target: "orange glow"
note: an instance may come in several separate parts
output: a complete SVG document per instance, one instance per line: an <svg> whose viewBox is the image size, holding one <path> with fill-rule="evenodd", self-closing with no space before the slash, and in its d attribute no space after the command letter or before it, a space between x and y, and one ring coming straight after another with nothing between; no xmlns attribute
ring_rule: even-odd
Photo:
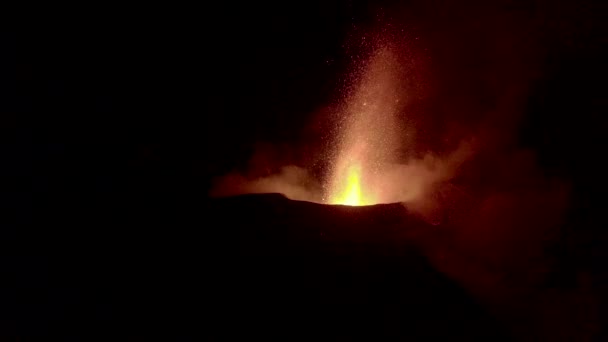
<svg viewBox="0 0 608 342"><path fill-rule="evenodd" d="M361 165L357 164L349 165L343 178L341 184L339 184L335 194L330 200L330 204L337 204L355 206L367 205L361 189Z"/></svg>
<svg viewBox="0 0 608 342"><path fill-rule="evenodd" d="M384 181L380 173L385 165L392 159L400 131L397 115L403 102L398 76L396 57L389 48L384 47L377 50L366 64L361 74L357 76L356 85L347 93L341 113L343 120L336 137L336 144L331 165L331 174L327 189L327 203L343 205L358 206L385 203L391 199L385 196L390 183Z"/></svg>

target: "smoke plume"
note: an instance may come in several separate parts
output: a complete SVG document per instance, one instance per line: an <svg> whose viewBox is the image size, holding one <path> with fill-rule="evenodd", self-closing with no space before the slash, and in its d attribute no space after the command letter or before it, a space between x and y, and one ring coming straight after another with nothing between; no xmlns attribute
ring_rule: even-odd
<svg viewBox="0 0 608 342"><path fill-rule="evenodd" d="M417 213L439 229L425 235L420 242L438 268L458 281L493 307L534 311L530 295L542 282L550 268L551 260L545 249L557 238L568 203L568 185L564 181L546 176L537 163L534 151L520 147L517 140L518 129L532 88L541 71L534 18L520 13L502 11L499 5L467 5L445 2L438 12L420 3L413 11L394 11L394 16L382 16L382 24L350 40L362 42L362 57L357 60L338 101L327 120L336 126L329 128L334 140L331 148L318 152L326 161L325 174L314 174L304 166L285 165L263 175L254 167L244 174L231 174L217 180L212 196L224 196L245 193L279 192L292 199L331 204L332 195L341 190L347 170L357 170L364 204L401 202L409 210Z"/></svg>

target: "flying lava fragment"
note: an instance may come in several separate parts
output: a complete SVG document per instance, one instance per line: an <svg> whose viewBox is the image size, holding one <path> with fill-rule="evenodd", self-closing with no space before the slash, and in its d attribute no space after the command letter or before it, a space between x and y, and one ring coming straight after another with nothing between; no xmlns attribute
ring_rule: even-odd
<svg viewBox="0 0 608 342"><path fill-rule="evenodd" d="M399 90L399 75L395 72L398 63L396 58L389 48L380 48L371 57L357 81L357 85L351 93L347 95L342 115L345 123L340 130L329 182L327 188L326 203L331 204L358 206L383 203L382 195L382 187L389 184L383 184L379 171L382 165L386 165L396 150L399 125L396 117L400 108L402 95Z"/></svg>

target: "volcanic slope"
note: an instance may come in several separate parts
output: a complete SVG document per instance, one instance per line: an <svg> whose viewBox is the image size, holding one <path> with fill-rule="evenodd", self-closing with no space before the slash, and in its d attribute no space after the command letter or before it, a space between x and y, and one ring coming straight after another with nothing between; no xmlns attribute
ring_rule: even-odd
<svg viewBox="0 0 608 342"><path fill-rule="evenodd" d="M397 204L363 207L331 206L290 200L280 195L249 195L219 199L170 196L166 195L87 199L59 198L32 208L31 220L3 229L1 269L6 280L0 284L0 337L4 340L170 341L263 339L268 340L352 340L371 341L394 340L427 341L457 338L470 341L504 341L504 332L483 310L454 283L434 270L416 248L416 234L431 228Z"/></svg>
<svg viewBox="0 0 608 342"><path fill-rule="evenodd" d="M424 229L435 229L409 213L400 203L358 207L325 205L290 200L278 194L249 195L213 200L210 212L216 223L210 245L206 246L217 258L216 272L224 274L211 279L223 299L214 302L216 309L223 314L216 324L227 328L235 322L257 336L274 336L290 340L299 337L307 337L317 340L405 340L423 341L447 338L462 338L466 340L508 340L497 324L458 286L435 270L419 252L415 242Z"/></svg>

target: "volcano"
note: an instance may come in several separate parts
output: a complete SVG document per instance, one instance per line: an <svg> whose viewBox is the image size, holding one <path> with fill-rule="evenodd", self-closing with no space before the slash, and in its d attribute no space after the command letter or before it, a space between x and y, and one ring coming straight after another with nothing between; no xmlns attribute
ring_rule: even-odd
<svg viewBox="0 0 608 342"><path fill-rule="evenodd" d="M434 270L415 246L416 234L432 228L397 204L354 207L326 205L290 200L276 193L197 201L173 199L169 196L126 198L111 202L83 201L69 205L60 200L39 210L32 228L14 236L10 247L15 251L2 266L9 282L2 284L2 306L13 320L2 319L1 334L8 340L17 336L34 340L77 338L90 341L103 340L235 340L243 337L276 340L400 340L421 341L459 337L469 340L497 341L504 338L504 333L476 302L454 283Z"/></svg>
<svg viewBox="0 0 608 342"><path fill-rule="evenodd" d="M19 336L35 340L65 339L100 340L237 340L243 337L270 340L354 340L369 341L398 340L421 341L458 338L470 341L505 341L504 331L483 309L456 284L433 269L416 246L416 235L426 229L434 229L397 204L362 206L326 205L290 200L276 193L201 200L182 200L167 196L118 199L114 202L82 201L68 205L61 200L39 209L33 230L22 230L24 236L15 236L12 245L14 258L2 265L9 282L2 284L2 306L15 320L0 320L4 339Z"/></svg>
<svg viewBox="0 0 608 342"><path fill-rule="evenodd" d="M290 200L277 193L195 201L166 196L141 196L136 200L127 197L110 202L90 200L68 203L61 199L39 210L32 228L14 236L10 247L15 251L2 266L9 282L2 284L2 308L14 318L9 321L2 319L1 333L6 341L17 336L34 340L78 338L84 340L236 340L244 337L271 340L352 340L371 341L398 340L423 341L441 338L461 338L471 341L496 341L505 339L504 332L464 290L434 269L416 247L416 236L425 230L437 228L424 223L398 204L363 206L326 205Z"/></svg>
<svg viewBox="0 0 608 342"><path fill-rule="evenodd" d="M212 275L209 281L216 296L209 307L215 314L213 325L218 333L236 337L244 330L250 336L272 337L283 340L307 339L312 340L401 340L420 341L459 338L466 340L507 340L506 335L485 311L456 284L435 270L418 249L415 242L422 231L434 228L411 214L400 204L384 204L368 206L326 205L290 200L278 194L249 195L213 200L209 212L216 224L208 244L203 247L215 257Z"/></svg>

